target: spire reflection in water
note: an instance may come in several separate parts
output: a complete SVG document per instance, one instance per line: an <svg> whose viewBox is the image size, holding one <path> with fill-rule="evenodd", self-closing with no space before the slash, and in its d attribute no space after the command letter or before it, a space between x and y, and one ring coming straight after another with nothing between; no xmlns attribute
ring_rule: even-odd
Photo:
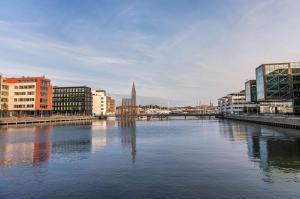
<svg viewBox="0 0 300 199"><path fill-rule="evenodd" d="M123 118L118 121L118 125L120 129L121 137L121 141L123 146L127 147L131 147L131 150L132 162L135 163L136 157L136 151L137 153L136 146L136 120L132 118Z"/></svg>

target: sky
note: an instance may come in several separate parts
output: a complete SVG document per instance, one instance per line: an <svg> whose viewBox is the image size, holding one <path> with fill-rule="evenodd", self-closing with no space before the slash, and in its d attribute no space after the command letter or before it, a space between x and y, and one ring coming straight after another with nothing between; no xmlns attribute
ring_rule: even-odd
<svg viewBox="0 0 300 199"><path fill-rule="evenodd" d="M182 105L215 102L221 96L244 89L244 81L255 78L255 68L263 63L294 61L300 61L300 1L296 0L154 0L84 0L0 0L0 73L7 77L22 76L45 76L51 79L54 86L71 86L86 85L96 89L105 89L108 93L121 95L130 93L131 82L135 82L138 95L152 99L160 99L154 101L164 106L169 102Z"/></svg>

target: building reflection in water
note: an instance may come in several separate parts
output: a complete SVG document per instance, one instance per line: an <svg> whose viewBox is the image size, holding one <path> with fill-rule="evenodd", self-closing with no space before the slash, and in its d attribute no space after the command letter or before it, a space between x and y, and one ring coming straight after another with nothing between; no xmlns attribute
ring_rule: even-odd
<svg viewBox="0 0 300 199"><path fill-rule="evenodd" d="M115 126L115 121L94 121L96 122L64 123L54 125L50 124L38 126L11 126L7 128L0 128L0 166L8 167L13 166L27 166L29 165L38 166L43 164L45 166L50 159L64 159L68 160L73 159L84 159L88 157L91 152L97 152L103 150L107 144L106 128L110 126ZM65 126L69 128L66 131ZM55 128L55 132L53 132L53 128Z"/></svg>
<svg viewBox="0 0 300 199"><path fill-rule="evenodd" d="M121 118L123 119L118 120L118 125L120 129L121 137L121 141L123 146L125 147L129 147L131 148L131 152L132 162L135 163L136 157L136 151L137 153L136 144L136 123L135 119Z"/></svg>
<svg viewBox="0 0 300 199"><path fill-rule="evenodd" d="M255 164L259 166L263 172L264 176L263 180L267 182L272 182L279 179L291 180L299 183L299 180L295 174L296 173L300 173L300 140L299 135L295 136L298 130L288 129L284 129L273 127L268 127L259 125L251 124L244 123L226 122L228 129L223 129L221 132L228 138L232 141L240 141L244 140L247 144L248 150L248 155L251 161L255 162Z"/></svg>
<svg viewBox="0 0 300 199"><path fill-rule="evenodd" d="M13 127L5 128L1 129L0 140L0 165L3 166L26 165L37 165L42 162L46 162L50 159L51 153L51 140L52 128L51 124L46 126L21 127Z"/></svg>
<svg viewBox="0 0 300 199"><path fill-rule="evenodd" d="M93 121L92 126L92 153L100 151L104 149L108 141L109 137L108 138L106 134L107 132L107 128L111 127L115 127L116 123L116 121L114 120L96 120L98 121Z"/></svg>

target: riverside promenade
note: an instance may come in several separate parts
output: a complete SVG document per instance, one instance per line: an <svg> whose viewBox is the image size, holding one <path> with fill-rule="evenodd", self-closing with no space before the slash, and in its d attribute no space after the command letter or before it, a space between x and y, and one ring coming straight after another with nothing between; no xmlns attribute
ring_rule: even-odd
<svg viewBox="0 0 300 199"><path fill-rule="evenodd" d="M300 129L300 117L286 116L276 116L264 115L266 116L260 115L224 115L225 120L226 119L229 119L243 121L251 122L261 124L273 126L288 128Z"/></svg>
<svg viewBox="0 0 300 199"><path fill-rule="evenodd" d="M44 117L14 117L0 118L0 125L11 125L28 124L32 124L49 123L60 122L79 121L85 121L89 120L98 119L98 118L90 116L52 116L46 117L46 116Z"/></svg>

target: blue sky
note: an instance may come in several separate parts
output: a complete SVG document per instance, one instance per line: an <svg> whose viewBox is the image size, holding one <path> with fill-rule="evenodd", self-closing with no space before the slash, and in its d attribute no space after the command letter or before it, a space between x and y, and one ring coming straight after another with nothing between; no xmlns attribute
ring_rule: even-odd
<svg viewBox="0 0 300 199"><path fill-rule="evenodd" d="M142 96L156 97L161 99L178 101L178 103L195 105L200 99L202 103L214 101L225 94L243 89L244 82L255 77L255 67L262 63L289 61L299 61L300 49L300 1L294 0L259 0L255 1L241 0L212 0L208 1L168 0L105 1L97 0L93 1L61 0L38 1L24 0L0 0L0 72L7 76L29 76L44 75L52 79L54 85L88 85L94 88L106 89L109 93L120 94L127 94L130 90L131 82L135 80L138 94Z"/></svg>

